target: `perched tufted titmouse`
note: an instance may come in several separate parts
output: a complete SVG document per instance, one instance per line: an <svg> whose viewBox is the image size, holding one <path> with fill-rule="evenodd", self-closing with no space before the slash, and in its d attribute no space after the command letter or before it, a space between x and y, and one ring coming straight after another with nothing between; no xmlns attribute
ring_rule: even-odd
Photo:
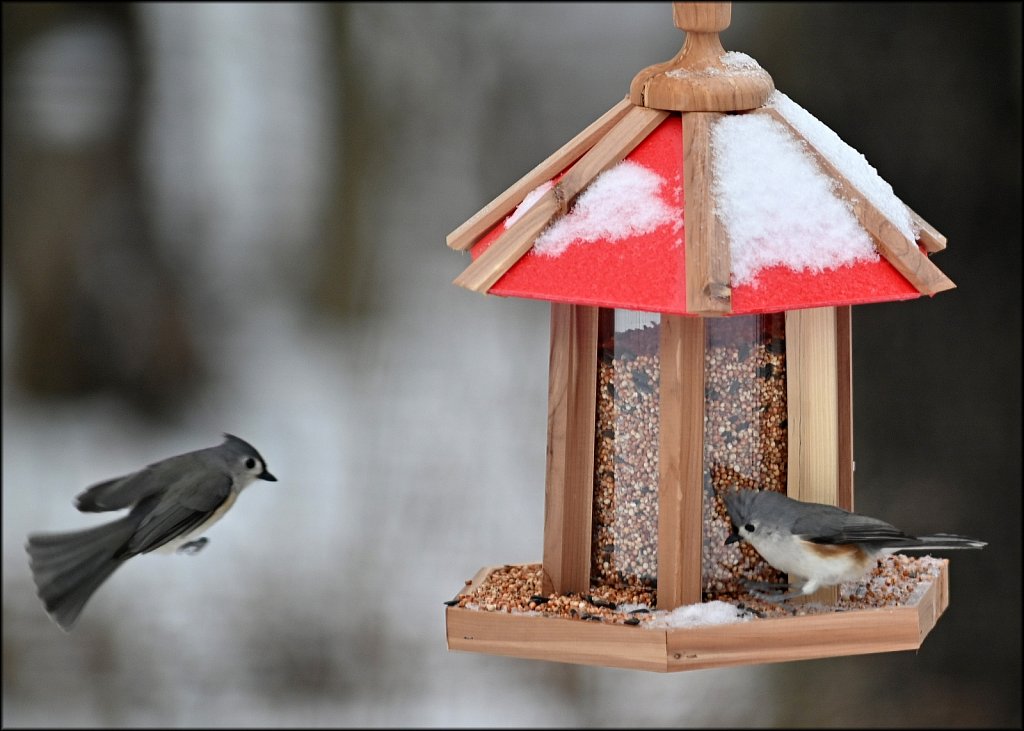
<svg viewBox="0 0 1024 731"><path fill-rule="evenodd" d="M71 629L87 601L103 582L124 562L136 555L157 550L162 553L179 551L194 553L206 545L207 538L193 539L212 525L233 505L239 493L256 479L277 481L267 470L264 459L249 443L225 433L225 441L218 446L189 452L154 463L139 471L91 486L76 497L76 507L82 512L101 512L130 508L130 512L118 520L80 531L30 535L26 546L37 591L51 617L67 632Z"/></svg>
<svg viewBox="0 0 1024 731"><path fill-rule="evenodd" d="M878 557L904 550L983 548L987 543L961 536L938 534L916 538L881 520L853 513L834 506L798 501L776 492L743 489L726 491L723 495L733 526L733 531L726 540L726 545L745 539L772 567L789 574L790 584L761 584L749 582L751 593L763 599L779 601L810 594L820 588L859 579L867 573ZM799 587L780 595L765 594L764 589L787 589L795 586Z"/></svg>

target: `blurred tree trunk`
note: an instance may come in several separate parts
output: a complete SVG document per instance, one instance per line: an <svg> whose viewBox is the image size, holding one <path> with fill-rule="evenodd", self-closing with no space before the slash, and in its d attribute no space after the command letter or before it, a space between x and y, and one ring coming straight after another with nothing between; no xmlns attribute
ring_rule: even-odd
<svg viewBox="0 0 1024 731"><path fill-rule="evenodd" d="M328 206L323 243L316 252L319 262L313 277L311 299L314 308L333 317L351 318L366 314L371 307L377 272L365 212L372 209L373 186L370 182L390 156L380 143L387 136L380 131L392 120L379 119L382 111L366 88L367 75L357 54L353 23L355 10L348 2L330 5L331 26L335 37L332 44L339 88L333 98L337 104L334 149L336 153L331 161L334 204Z"/></svg>
<svg viewBox="0 0 1024 731"><path fill-rule="evenodd" d="M150 416L167 415L184 401L182 396L199 382L200 368L176 285L154 246L141 177L138 149L143 60L131 5L125 4L3 4L4 75L4 266L15 323L13 373L18 385L32 395L71 397L102 391L113 392Z"/></svg>

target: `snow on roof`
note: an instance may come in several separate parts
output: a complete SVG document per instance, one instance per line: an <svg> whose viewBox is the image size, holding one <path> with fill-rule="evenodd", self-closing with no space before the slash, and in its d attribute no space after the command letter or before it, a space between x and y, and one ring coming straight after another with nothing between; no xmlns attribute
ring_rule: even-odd
<svg viewBox="0 0 1024 731"><path fill-rule="evenodd" d="M665 72L666 76L672 78L691 78L697 76L729 76L762 74L766 73L756 60L743 52L726 52L719 59L724 69L711 65L704 68L694 69L675 69Z"/></svg>
<svg viewBox="0 0 1024 731"><path fill-rule="evenodd" d="M834 193L834 185L783 124L763 115L724 115L712 129L714 195L719 219L726 230L730 244L733 285L757 284L757 275L765 268L780 265L795 271L816 273L860 262L877 261L879 256L869 234L859 224L849 204ZM626 159L601 174L574 202L566 215L558 219L537 238L531 251L540 256L559 256L572 244L599 241L615 242L656 230L673 219L674 214L658 194L666 180L652 170ZM769 102L806 136L883 211L900 227L910 232L910 217L906 208L860 153L839 139L837 135L785 95L776 91ZM549 180L533 190L504 222L507 229L555 183ZM735 54L734 65L746 63L743 54ZM675 216L674 232L682 227L682 217Z"/></svg>
<svg viewBox="0 0 1024 731"><path fill-rule="evenodd" d="M754 58L745 53L733 51L729 51L724 53L720 58L721 62L732 71L739 70L756 71L763 69Z"/></svg>
<svg viewBox="0 0 1024 731"><path fill-rule="evenodd" d="M862 261L875 261L879 258L869 235L860 225L849 205L834 194L832 181L818 169L814 161L781 123L766 115L724 115L712 129L713 194L716 200L718 217L729 238L733 284L756 284L758 272L767 267L780 264L796 271L806 270L815 273Z"/></svg>
<svg viewBox="0 0 1024 731"><path fill-rule="evenodd" d="M542 183L528 193L523 200L505 220L503 225L505 229L510 228L527 211L549 190L553 188L555 184L553 180L549 180Z"/></svg>
<svg viewBox="0 0 1024 731"><path fill-rule="evenodd" d="M919 288L878 252L878 243L858 220L861 203L839 195L854 189L912 241L917 239L910 212L862 155L781 92L774 92L767 106L773 113L723 114L712 126L710 141L711 202L728 240L731 271L731 315L910 299L920 296ZM672 114L618 163L603 171L575 200L567 212L539 234L531 247L487 290L492 294L653 312L691 314L686 303L685 198L681 189L686 155L681 145L686 115ZM504 223L496 223L471 249L475 261L532 205L561 178L557 175L534 189ZM818 163L821 157L848 181L844 189ZM741 66L748 62L739 55L729 61Z"/></svg>
<svg viewBox="0 0 1024 731"><path fill-rule="evenodd" d="M860 225L848 203L835 195L834 185L782 123L761 115L724 115L713 128L712 137L714 190L718 216L729 237L733 285L757 284L757 274L766 267L781 265L795 271L820 272L863 261L877 261L879 257L868 233ZM651 232L670 222L676 232L682 227L682 218L665 203L659 192L667 181L651 169L627 159L601 174L573 203L568 213L554 222L538 236L531 251L540 256L560 256L571 244L599 241L615 242ZM531 191L503 225L508 228L555 183L548 181ZM836 156L845 163L850 156Z"/></svg>
<svg viewBox="0 0 1024 731"><path fill-rule="evenodd" d="M902 234L912 241L916 240L920 231L913 225L909 210L894 193L891 185L881 178L877 171L862 154L842 140L836 133L784 94L776 90L769 99L767 106L775 109L830 161L844 175L893 223Z"/></svg>
<svg viewBox="0 0 1024 731"><path fill-rule="evenodd" d="M660 189L667 181L649 168L628 160L624 160L598 176L586 190L578 196L567 215L558 219L538 236L531 251L543 256L558 256L574 243L585 243L600 240L615 242L651 232L669 223L673 224L673 230L678 231L682 226L682 221L660 197ZM505 223L506 229L553 185L549 180L530 193Z"/></svg>

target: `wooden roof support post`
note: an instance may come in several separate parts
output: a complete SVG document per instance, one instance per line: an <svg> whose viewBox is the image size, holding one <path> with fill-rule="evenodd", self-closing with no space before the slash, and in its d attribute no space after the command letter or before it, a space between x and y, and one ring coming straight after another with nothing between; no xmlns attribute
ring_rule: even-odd
<svg viewBox="0 0 1024 731"><path fill-rule="evenodd" d="M483 294L530 249L538 235L558 217L565 214L573 201L598 175L623 159L668 116L667 112L631 106L624 116L570 168L558 183L546 193L454 280L455 284Z"/></svg>
<svg viewBox="0 0 1024 731"><path fill-rule="evenodd" d="M695 314L721 315L731 312L731 261L727 237L717 218L712 190L711 128L722 115L718 113L685 113L682 119L684 179L683 183L685 222L684 226L685 248L686 305L688 311Z"/></svg>
<svg viewBox="0 0 1024 731"><path fill-rule="evenodd" d="M954 283L920 250L915 242L904 236L888 218L870 202L868 198L822 153L808 140L776 109L768 107L751 112L766 115L782 124L794 138L803 143L820 168L837 185L837 193L851 204L854 214L861 225L872 237L880 254L923 294L930 295L955 287ZM940 241L923 230L926 246L937 246Z"/></svg>
<svg viewBox="0 0 1024 731"><path fill-rule="evenodd" d="M662 314L660 339L661 371L659 390L659 448L657 605L660 610L701 602L702 580L704 433L704 376L705 318Z"/></svg>
<svg viewBox="0 0 1024 731"><path fill-rule="evenodd" d="M837 317L836 308L824 307L810 309L786 311L785 318L788 427L789 435L788 460L788 496L802 501L838 505L839 500L840 404L838 369ZM834 604L838 594L835 586L816 591L811 600Z"/></svg>
<svg viewBox="0 0 1024 731"><path fill-rule="evenodd" d="M837 506L847 510L853 511L854 487L852 365L852 308L848 306L835 307L836 331L838 444Z"/></svg>
<svg viewBox="0 0 1024 731"><path fill-rule="evenodd" d="M908 206L907 208L910 214L913 224L919 229L918 242L930 253L935 253L944 250L947 244L947 238L943 235Z"/></svg>
<svg viewBox="0 0 1024 731"><path fill-rule="evenodd" d="M553 178L590 149L622 118L631 107L629 100L625 98L533 169L450 234L447 238L447 246L457 250L468 250L494 225L511 213L533 189Z"/></svg>
<svg viewBox="0 0 1024 731"><path fill-rule="evenodd" d="M551 312L548 417L548 448L546 474L543 559L543 592L564 594L589 591L592 525L597 376L598 307L552 303Z"/></svg>

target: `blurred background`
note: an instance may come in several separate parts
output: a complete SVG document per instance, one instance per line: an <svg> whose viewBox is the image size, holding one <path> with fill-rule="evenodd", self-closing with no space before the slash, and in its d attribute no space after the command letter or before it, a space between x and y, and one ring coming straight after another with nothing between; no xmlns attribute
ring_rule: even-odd
<svg viewBox="0 0 1024 731"><path fill-rule="evenodd" d="M546 432L547 304L480 296L450 285L469 258L446 248L444 236L623 97L634 74L677 53L684 36L672 25L670 3L134 4L3 3L3 726L773 726L1000 727L1021 725L1021 5L1017 3L736 3L723 45L755 57L783 91L867 157L903 200L950 239L935 261L959 286L932 299L854 308L856 507L914 532L955 531L990 541L985 551L951 556L951 605L918 651L665 675L447 652L442 607L481 566L541 559ZM128 563L95 595L71 635L51 624L35 595L23 546L28 531L72 529L100 522L73 509L71 499L85 486L176 453L217 444L225 430L254 443L280 480L249 489L198 557L147 556Z"/></svg>

